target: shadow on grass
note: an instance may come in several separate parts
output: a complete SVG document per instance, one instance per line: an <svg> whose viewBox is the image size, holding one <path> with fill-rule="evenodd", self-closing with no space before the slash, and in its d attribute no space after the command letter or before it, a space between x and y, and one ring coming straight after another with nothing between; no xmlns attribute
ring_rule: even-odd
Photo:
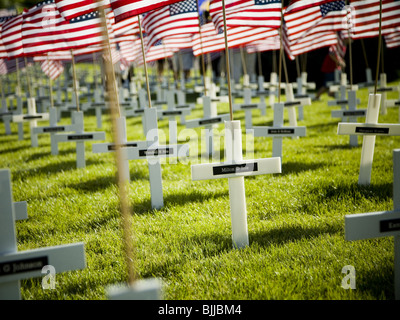
<svg viewBox="0 0 400 320"><path fill-rule="evenodd" d="M328 224L322 224L318 226L308 227L298 224L299 225L286 226L267 230L263 231L251 232L249 234L250 246L252 242L253 243L257 243L260 247L268 247L272 245L281 245L288 242L305 239L311 239L317 237L322 234L335 234L343 232L343 226L342 221L338 221L338 222L332 225Z"/></svg>
<svg viewBox="0 0 400 320"><path fill-rule="evenodd" d="M186 191L182 192L176 192L173 194L169 194L164 196L164 207L162 208L175 207L181 205L185 205L190 202L199 202L201 203L213 199L221 197L228 196L228 191L224 192L210 192L206 193L198 191L192 191L189 193ZM133 212L136 214L147 214L154 213L154 209L152 209L151 204L151 199L146 199L139 202L134 202L132 205Z"/></svg>
<svg viewBox="0 0 400 320"><path fill-rule="evenodd" d="M294 173L298 173L307 171L316 170L320 168L325 167L327 164L323 162L315 163L311 163L291 162L286 162L282 163L282 173L279 175L285 175Z"/></svg>
<svg viewBox="0 0 400 320"><path fill-rule="evenodd" d="M356 270L356 287L357 291L361 291L374 297L377 299L386 299L391 300L395 299L394 286L394 276L393 267L386 265L380 266L376 266L376 272L369 270L365 272L361 270Z"/></svg>

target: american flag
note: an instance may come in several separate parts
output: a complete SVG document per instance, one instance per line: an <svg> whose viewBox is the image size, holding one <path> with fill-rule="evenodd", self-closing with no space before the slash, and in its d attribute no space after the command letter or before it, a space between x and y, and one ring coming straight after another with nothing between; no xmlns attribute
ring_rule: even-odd
<svg viewBox="0 0 400 320"><path fill-rule="evenodd" d="M393 32L386 34L385 37L385 41L387 48L391 48L398 47L400 46L400 26L399 26L395 28L394 27Z"/></svg>
<svg viewBox="0 0 400 320"><path fill-rule="evenodd" d="M199 32L198 21L198 13L196 0L185 0L150 12L146 14L143 20L143 26L146 32L148 39L148 45L149 47L153 45L158 41L166 37L175 36L184 34L189 35Z"/></svg>
<svg viewBox="0 0 400 320"><path fill-rule="evenodd" d="M100 8L106 8L110 7L110 0L103 0L99 1L95 0L55 0L55 3L59 12L61 13L62 17L68 20L78 17L91 12L96 11Z"/></svg>
<svg viewBox="0 0 400 320"><path fill-rule="evenodd" d="M279 50L280 48L280 37L277 35L278 36L268 37L264 39L251 42L247 44L246 45L246 49L248 53L262 52L264 51Z"/></svg>
<svg viewBox="0 0 400 320"><path fill-rule="evenodd" d="M352 36L353 39L357 39L371 37L375 37L379 35L380 0L352 0L350 3L354 10L354 21L354 32ZM396 0L382 0L382 34L385 35L391 33L396 26L400 26L400 1Z"/></svg>
<svg viewBox="0 0 400 320"><path fill-rule="evenodd" d="M6 58L8 57L6 49L4 45L3 44L1 37L1 31L4 23L14 17L16 16L6 16L4 17L0 17L0 58Z"/></svg>
<svg viewBox="0 0 400 320"><path fill-rule="evenodd" d="M148 12L170 4L182 1L183 0L110 0L111 7L115 14L115 19L117 23L121 21L130 17L136 16L140 14Z"/></svg>
<svg viewBox="0 0 400 320"><path fill-rule="evenodd" d="M349 12L343 0L333 1L324 3L320 5L313 6L300 10L300 9L293 11L285 10L284 15L284 20L285 20L288 39L292 42L297 40L307 35L310 35L314 33L323 33L327 31L337 31L348 30L349 26L348 24Z"/></svg>
<svg viewBox="0 0 400 320"><path fill-rule="evenodd" d="M98 11L95 11L69 20L65 20L55 25L55 32L57 36L57 42L55 50L66 50L82 48L90 46L101 45L104 39L102 34L101 19L100 15Z"/></svg>
<svg viewBox="0 0 400 320"><path fill-rule="evenodd" d="M63 65L60 61L54 60L43 60L40 65L42 70L51 80L55 80L56 79L62 74L64 70L64 66Z"/></svg>
<svg viewBox="0 0 400 320"><path fill-rule="evenodd" d="M22 14L20 14L8 20L2 25L1 34L2 43L7 53L7 58L15 58L23 55L22 36L21 32L22 22Z"/></svg>
<svg viewBox="0 0 400 320"><path fill-rule="evenodd" d="M286 9L286 11L293 12L295 12L299 10L303 10L308 8L324 4L328 2L337 1L335 0L291 0L289 4Z"/></svg>
<svg viewBox="0 0 400 320"><path fill-rule="evenodd" d="M211 22L201 26L201 39L199 34L195 34L192 39L193 54L197 56L208 53L221 51L225 51L225 42L224 33L222 28L217 32L213 23ZM234 27L230 28L227 28L228 48L239 47L251 42L264 39L267 37L273 37L278 35L277 29L269 28L239 27Z"/></svg>
<svg viewBox="0 0 400 320"><path fill-rule="evenodd" d="M290 41L287 35L286 25L284 23L282 35L282 40L285 51L290 59L294 61L295 56L324 47L333 45L337 45L338 40L336 32L332 31L323 31L325 32L307 34L303 37L294 41Z"/></svg>
<svg viewBox="0 0 400 320"><path fill-rule="evenodd" d="M53 50L57 41L53 38L56 36L56 25L64 21L64 20L59 13L55 5L54 0L41 1L36 5L28 10L25 10L22 16L22 25L21 29L22 37L22 44L25 55L34 55L44 53Z"/></svg>
<svg viewBox="0 0 400 320"><path fill-rule="evenodd" d="M53 0L47 0L37 4L36 6L24 12L22 26L22 42L25 55L36 55L53 51L59 51L82 48L86 48L90 46L100 45L103 40L101 24L101 18L98 11L91 12L85 15L79 16L70 20L65 20L58 11Z"/></svg>
<svg viewBox="0 0 400 320"><path fill-rule="evenodd" d="M245 26L260 27L279 28L281 23L281 0L225 0L226 23L228 27L240 27ZM223 20L222 1L218 0L212 0L210 6L210 14L217 30L223 27Z"/></svg>

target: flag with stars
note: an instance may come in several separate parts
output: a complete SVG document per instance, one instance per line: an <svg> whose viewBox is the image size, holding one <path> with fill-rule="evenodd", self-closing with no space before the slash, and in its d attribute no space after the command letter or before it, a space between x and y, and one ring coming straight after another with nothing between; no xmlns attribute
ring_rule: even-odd
<svg viewBox="0 0 400 320"><path fill-rule="evenodd" d="M93 0L54 0L58 10L61 14L64 19L69 20L88 13L99 10L101 8L106 8L110 7L110 0L99 0L101 1Z"/></svg>
<svg viewBox="0 0 400 320"><path fill-rule="evenodd" d="M355 39L373 37L377 37L379 34L380 0L351 0L350 4L354 11L354 31L351 38ZM382 35L392 34L396 27L400 26L400 0L382 0Z"/></svg>
<svg viewBox="0 0 400 320"><path fill-rule="evenodd" d="M110 0L111 7L115 14L115 20L117 23L127 18L137 16L144 13L163 7L167 6L174 3L182 1L183 0Z"/></svg>
<svg viewBox="0 0 400 320"><path fill-rule="evenodd" d="M301 40L301 38L315 34L323 33L331 31L348 31L350 26L349 21L351 19L349 7L345 5L345 1L340 0L338 1L330 1L314 6L304 6L302 10L298 7L293 11L287 8L284 13L284 19L286 26L288 40L292 43ZM300 3L302 1L311 2L307 0L301 0L297 2Z"/></svg>
<svg viewBox="0 0 400 320"><path fill-rule="evenodd" d="M15 58L23 56L22 37L21 31L22 23L22 14L20 14L4 22L1 29L1 40L5 50L8 58Z"/></svg>
<svg viewBox="0 0 400 320"><path fill-rule="evenodd" d="M0 59L3 59L8 57L6 48L5 47L1 38L1 31L3 27L3 25L6 21L10 20L10 19L15 17L15 15L11 16L8 16L0 17Z"/></svg>
<svg viewBox="0 0 400 320"><path fill-rule="evenodd" d="M56 32L59 40L57 43L57 50L66 50L82 48L93 46L98 46L102 44L104 40L102 33L101 20L100 14L97 10L84 15L76 17L70 20L65 20L56 25Z"/></svg>
<svg viewBox="0 0 400 320"><path fill-rule="evenodd" d="M197 8L197 0L185 0L147 13L143 19L143 27L145 30L148 37L148 47L152 46L157 41L167 37L182 35L191 35L199 32L198 20L199 16Z"/></svg>
<svg viewBox="0 0 400 320"><path fill-rule="evenodd" d="M225 0L226 23L228 27L241 27L245 26L256 27L279 28L281 23L281 0ZM210 15L217 30L224 25L223 19L222 2L221 0L212 0L210 4Z"/></svg>
<svg viewBox="0 0 400 320"><path fill-rule="evenodd" d="M25 55L39 55L54 51L61 51L82 48L87 48L92 46L101 45L103 40L100 16L98 11L93 11L87 14L67 20L63 18L58 10L54 0L46 0L27 10L23 13L22 32L22 38L23 48Z"/></svg>

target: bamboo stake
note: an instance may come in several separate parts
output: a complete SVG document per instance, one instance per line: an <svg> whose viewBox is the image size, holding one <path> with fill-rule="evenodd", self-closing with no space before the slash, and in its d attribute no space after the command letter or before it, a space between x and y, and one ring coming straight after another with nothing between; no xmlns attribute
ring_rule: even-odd
<svg viewBox="0 0 400 320"><path fill-rule="evenodd" d="M377 93L377 86L379 75L379 67L381 50L382 40L382 0L380 0L380 9L379 24L379 28L378 47L377 64L376 71L376 75L374 91L374 95L378 94Z"/></svg>
<svg viewBox="0 0 400 320"><path fill-rule="evenodd" d="M202 66L203 74L204 95L205 96L207 96L207 90L205 80L206 71L205 68L205 62L203 50L203 45L201 29L200 13L199 13L198 20L199 35L200 39L201 57ZM199 12L199 4L198 0L196 0L197 4L198 12Z"/></svg>
<svg viewBox="0 0 400 320"><path fill-rule="evenodd" d="M140 18L140 16L138 16L139 31L141 40L141 46L143 59L143 63L144 67L146 84L148 98L149 108L151 108L151 95L149 83L148 73L146 60L145 53L143 35L142 28Z"/></svg>
<svg viewBox="0 0 400 320"><path fill-rule="evenodd" d="M77 90L76 79L76 72L75 61L73 51L73 49L70 49L71 57L73 72L73 86L76 102L77 111L80 111L79 99L78 88Z"/></svg>
<svg viewBox="0 0 400 320"><path fill-rule="evenodd" d="M223 15L224 25L224 30L225 46L226 66L227 79L228 87L228 94L230 113L230 120L233 121L233 111L232 92L231 88L230 69L229 54L228 47L227 30L226 19L225 0L222 0Z"/></svg>
<svg viewBox="0 0 400 320"><path fill-rule="evenodd" d="M115 143L116 148L115 157L117 169L117 177L119 190L121 217L125 258L127 269L128 282L131 286L138 278L135 266L135 260L134 241L133 236L131 212L128 195L129 181L126 180L127 173L125 171L123 163L123 154L121 144L123 143L121 134L117 127L117 118L120 117L118 93L115 78L115 73L111 57L111 48L107 31L106 18L104 13L104 9L101 9L103 39L103 50L110 59L105 59L105 72L108 80L106 84L106 89L108 93L111 114L113 138Z"/></svg>
<svg viewBox="0 0 400 320"><path fill-rule="evenodd" d="M48 76L49 80L49 88L50 102L51 108L54 108L53 96L52 89L52 80L50 76L50 75ZM47 53L47 63L49 68L50 68L49 61L49 53Z"/></svg>

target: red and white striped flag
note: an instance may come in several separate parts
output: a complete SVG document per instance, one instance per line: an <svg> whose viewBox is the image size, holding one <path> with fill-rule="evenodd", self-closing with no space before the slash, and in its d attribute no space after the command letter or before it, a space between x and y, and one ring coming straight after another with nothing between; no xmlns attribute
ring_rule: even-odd
<svg viewBox="0 0 400 320"><path fill-rule="evenodd" d="M199 33L194 35L192 39L192 46L194 55L197 56L208 53L221 51L225 51L225 40L224 33L222 28L217 32L213 23L211 22L201 26L201 38ZM271 28L260 28L248 27L228 27L227 30L228 48L239 47L251 42L264 39L267 37L274 37L279 34L277 29Z"/></svg>
<svg viewBox="0 0 400 320"><path fill-rule="evenodd" d="M280 39L279 35L277 35L273 37L268 37L264 39L251 42L247 44L246 45L246 51L249 53L261 52L265 51L278 50L280 49Z"/></svg>
<svg viewBox="0 0 400 320"><path fill-rule="evenodd" d="M399 47L400 45L400 28L399 26L395 28L394 28L393 32L389 33L390 34L385 35L385 41L387 48L392 48Z"/></svg>
<svg viewBox="0 0 400 320"><path fill-rule="evenodd" d="M306 34L305 36L294 41L290 41L287 35L286 29L286 25L284 25L282 35L283 45L288 57L292 60L294 60L295 56L327 46L336 45L338 41L336 32L330 31L315 33Z"/></svg>
<svg viewBox="0 0 400 320"><path fill-rule="evenodd" d="M293 6L291 7L293 11L286 9L284 13L284 18L287 32L287 36L291 43L306 36L319 33L324 33L328 31L344 31L349 29L349 17L350 11L343 0L326 2L314 6L310 6L310 0L300 0L296 2L297 7ZM303 7L299 7L302 2L306 2ZM318 0L315 2L319 3L322 2Z"/></svg>
<svg viewBox="0 0 400 320"><path fill-rule="evenodd" d="M64 19L69 20L97 10L101 8L106 8L110 7L110 0L98 0L100 1L94 0L54 0L58 10L61 14Z"/></svg>
<svg viewBox="0 0 400 320"><path fill-rule="evenodd" d="M7 53L7 58L14 58L18 57L23 56L22 35L21 31L22 25L22 14L20 14L8 20L2 25L1 34L2 43Z"/></svg>
<svg viewBox="0 0 400 320"><path fill-rule="evenodd" d="M380 4L380 1L382 1L382 34L385 35L391 33L396 26L400 26L400 1L397 0L351 0L350 4L354 10L354 31L352 35L353 40L362 38L375 37L379 35Z"/></svg>
<svg viewBox="0 0 400 320"><path fill-rule="evenodd" d="M54 80L58 78L62 73L64 71L64 67L62 63L60 61L52 60L45 60L41 62L41 68L44 73L51 79Z"/></svg>
<svg viewBox="0 0 400 320"><path fill-rule="evenodd" d="M279 28L281 23L281 0L225 0L226 23L228 27L238 27L247 26L258 27ZM224 23L223 21L222 0L212 0L210 4L210 15L217 30L223 27Z"/></svg>
<svg viewBox="0 0 400 320"><path fill-rule="evenodd" d="M181 1L183 0L111 0L111 7L115 14L115 20L117 23L121 21L130 17L136 16L140 14L145 13L170 4Z"/></svg>
<svg viewBox="0 0 400 320"><path fill-rule="evenodd" d="M143 26L146 32L148 39L148 47L152 46L159 40L161 40L166 37L175 36L184 34L189 35L199 32L199 16L197 8L197 0L186 0L177 3L171 4L167 6L150 12L146 14L143 20Z"/></svg>
<svg viewBox="0 0 400 320"><path fill-rule="evenodd" d="M4 23L14 17L16 16L6 16L4 17L0 17L0 57L1 59L6 58L8 57L6 49L4 45L3 44L1 37L1 31Z"/></svg>
<svg viewBox="0 0 400 320"><path fill-rule="evenodd" d="M98 11L94 11L87 14L66 21L59 12L53 0L46 0L25 11L22 16L22 38L23 50L26 55L36 55L54 51L62 51L83 48L87 48L102 44L103 39L101 23L101 18Z"/></svg>

